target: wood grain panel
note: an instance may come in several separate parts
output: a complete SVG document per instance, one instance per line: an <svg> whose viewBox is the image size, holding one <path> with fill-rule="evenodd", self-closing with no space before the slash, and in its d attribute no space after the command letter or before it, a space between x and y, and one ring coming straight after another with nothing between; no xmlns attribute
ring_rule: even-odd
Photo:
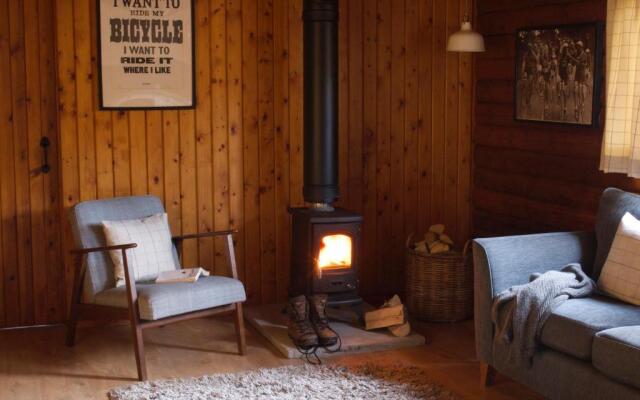
<svg viewBox="0 0 640 400"><path fill-rule="evenodd" d="M290 224L287 206L302 206L303 129L302 1L296 0L195 0L197 106L192 111L102 111L98 109L96 7L93 1L0 0L0 55L10 62L0 64L0 87L0 246L0 326L62 321L71 276L68 252L71 242L65 211L80 200L151 193L163 199L175 234L232 227L240 230L236 238L239 267L251 303L281 301L286 298L289 272ZM342 195L339 205L364 213L362 293L374 295L402 291L403 241L410 232L423 232L431 223L446 222L451 234L461 243L469 230L470 219L465 200L471 189L468 175L471 68L465 56L445 53L446 35L457 28L465 4L431 0L342 0L339 33L340 182ZM186 244L183 261L224 273L222 252L210 238ZM41 150L36 142L45 134L52 137L53 171L44 177L30 172L39 165ZM500 139L500 132L483 134L485 146ZM500 52L504 66L509 53ZM503 13L503 5L490 12ZM526 137L515 141L526 146Z"/></svg>
<svg viewBox="0 0 640 400"><path fill-rule="evenodd" d="M473 210L474 231L476 235L492 235L560 230L592 229L599 198L604 188L614 186L636 192L640 191L640 180L628 178L620 174L604 174L598 170L603 129L573 127L560 125L517 122L513 120L513 99L515 51L514 30L529 25L546 25L556 23L571 23L604 20L606 16L606 0L529 0L518 2L499 0L485 0L478 4L477 24L482 32L487 34L487 52L475 58L476 77L475 124L473 129L474 159L473 177L474 181Z"/></svg>
<svg viewBox="0 0 640 400"><path fill-rule="evenodd" d="M58 195L57 120L75 113L75 95L72 84L70 92L57 93L55 57L57 44L51 3L38 0L24 0L14 1L2 0L0 4L0 56L4 61L0 66L0 203L0 327L41 324L62 320L64 305L65 274L60 256L59 223L60 200ZM48 136L52 144L49 162L52 169L49 174L42 174L43 152L39 142L43 136ZM75 79L75 64L61 64L62 76L70 82ZM73 28L68 26L56 32L67 39L73 47ZM64 14L73 16L74 10L73 3L60 11ZM71 165L78 153L77 147L68 161ZM57 106L56 96L62 97L60 110ZM72 197L77 200L77 190Z"/></svg>
<svg viewBox="0 0 640 400"><path fill-rule="evenodd" d="M302 205L302 91L303 87L301 2L290 0L197 0L196 5L196 66L197 108L193 111L144 112L144 124L140 115L121 113L128 122L127 128L114 117L111 126L98 124L98 110L94 129L97 163L96 179L99 197L129 193L128 189L156 194L164 200L174 231L223 229L232 225L242 231L237 237L239 268L244 278L250 302L272 302L286 298L289 270L290 222L286 207ZM445 51L447 35L458 29L465 3L436 0L341 1L339 33L340 180L342 196L338 204L364 213L364 245L363 292L372 294L402 291L403 243L409 232L423 232L430 224L444 222L455 240L462 243L469 233L471 68L469 57ZM222 274L224 264L218 246L206 238L187 250L185 257L200 264ZM80 60L96 51L92 45L76 47L75 59ZM96 89L84 80L76 81L76 92ZM133 182L142 182L146 172L146 188L139 189ZM63 176L63 181L79 179L71 174ZM136 147L136 155L120 149ZM132 169L128 175L121 171L121 167ZM145 128L146 135L140 136L138 130ZM147 169L137 170L140 163Z"/></svg>

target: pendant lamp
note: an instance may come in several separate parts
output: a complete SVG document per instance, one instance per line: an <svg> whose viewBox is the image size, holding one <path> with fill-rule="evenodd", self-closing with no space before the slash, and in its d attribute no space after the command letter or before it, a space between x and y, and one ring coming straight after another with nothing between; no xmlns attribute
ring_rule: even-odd
<svg viewBox="0 0 640 400"><path fill-rule="evenodd" d="M483 36L477 32L473 31L469 16L468 0L466 3L466 12L461 25L461 29L450 36L448 40L447 51L452 52L484 52L485 48Z"/></svg>

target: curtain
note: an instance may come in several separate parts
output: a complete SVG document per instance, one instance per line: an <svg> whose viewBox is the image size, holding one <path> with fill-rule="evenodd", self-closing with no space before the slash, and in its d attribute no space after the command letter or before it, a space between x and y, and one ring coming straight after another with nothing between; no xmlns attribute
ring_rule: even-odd
<svg viewBox="0 0 640 400"><path fill-rule="evenodd" d="M640 13L640 0L607 0L607 6L606 86L607 89L605 123L600 168L605 172L625 173L629 176L640 178Z"/></svg>

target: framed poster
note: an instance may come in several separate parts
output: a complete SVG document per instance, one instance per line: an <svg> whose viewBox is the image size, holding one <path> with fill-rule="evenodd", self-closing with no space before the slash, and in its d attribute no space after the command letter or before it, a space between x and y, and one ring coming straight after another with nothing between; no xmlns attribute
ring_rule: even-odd
<svg viewBox="0 0 640 400"><path fill-rule="evenodd" d="M97 0L99 96L101 109L170 109L191 108L195 107L194 18L193 0Z"/></svg>
<svg viewBox="0 0 640 400"><path fill-rule="evenodd" d="M597 22L582 24L524 28L516 31L516 57L514 98L515 108L514 112L516 120L546 122L584 126L597 126L599 121L602 74L602 24Z"/></svg>

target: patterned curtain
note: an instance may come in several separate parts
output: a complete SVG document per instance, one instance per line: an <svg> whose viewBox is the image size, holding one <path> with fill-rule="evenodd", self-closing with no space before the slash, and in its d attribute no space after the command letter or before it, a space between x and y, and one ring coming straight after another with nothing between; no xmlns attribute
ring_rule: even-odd
<svg viewBox="0 0 640 400"><path fill-rule="evenodd" d="M607 0L607 11L606 82L607 91L606 102L606 115L600 169L606 172L624 173L633 177L640 178L640 0Z"/></svg>

